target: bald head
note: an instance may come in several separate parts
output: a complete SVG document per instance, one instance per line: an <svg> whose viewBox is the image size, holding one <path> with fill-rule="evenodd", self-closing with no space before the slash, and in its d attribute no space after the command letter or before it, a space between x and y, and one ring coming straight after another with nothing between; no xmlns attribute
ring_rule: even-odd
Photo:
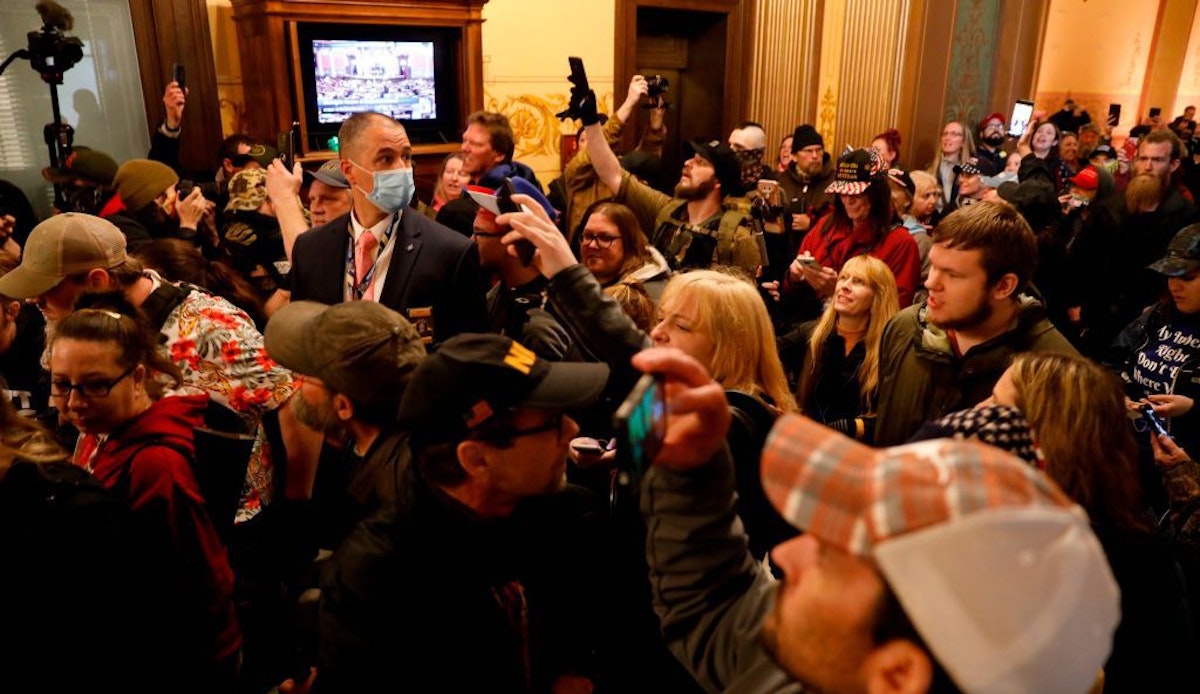
<svg viewBox="0 0 1200 694"><path fill-rule="evenodd" d="M339 153L342 158L356 158L361 152L365 137L365 133L374 125L381 124L403 128L399 123L387 115L372 111L363 111L353 115L343 122L339 129L338 135Z"/></svg>

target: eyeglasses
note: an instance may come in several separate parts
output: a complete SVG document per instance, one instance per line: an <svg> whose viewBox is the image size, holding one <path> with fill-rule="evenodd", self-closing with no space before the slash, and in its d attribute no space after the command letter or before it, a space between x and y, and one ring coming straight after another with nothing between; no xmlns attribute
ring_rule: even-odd
<svg viewBox="0 0 1200 694"><path fill-rule="evenodd" d="M582 237L582 245L593 243L598 247L602 249L608 249L617 241L622 238L618 235L592 234L585 232Z"/></svg>
<svg viewBox="0 0 1200 694"><path fill-rule="evenodd" d="M523 429L500 429L478 437L479 440L487 441L505 447L511 444L517 438L553 431L561 435L564 416L561 412L554 415L550 420L540 425Z"/></svg>
<svg viewBox="0 0 1200 694"><path fill-rule="evenodd" d="M121 381L127 377L136 369L136 364L112 380L93 380L73 385L69 381L63 380L50 381L50 395L57 398L68 399L72 391L77 391L82 398L100 398L108 396L113 388Z"/></svg>
<svg viewBox="0 0 1200 694"><path fill-rule="evenodd" d="M504 432L505 437L509 439L515 439L521 437L534 435L550 431L561 432L564 417L561 412L556 414L544 424L524 429L517 429Z"/></svg>

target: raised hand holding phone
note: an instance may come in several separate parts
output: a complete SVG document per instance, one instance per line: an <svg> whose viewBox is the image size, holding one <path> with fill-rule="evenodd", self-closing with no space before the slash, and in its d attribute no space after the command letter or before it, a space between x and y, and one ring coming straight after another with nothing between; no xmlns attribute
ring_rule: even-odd
<svg viewBox="0 0 1200 694"><path fill-rule="evenodd" d="M614 415L614 427L617 432L617 483L623 486L635 486L658 455L665 439L667 423L667 414L664 376L648 373L640 378Z"/></svg>
<svg viewBox="0 0 1200 694"><path fill-rule="evenodd" d="M667 412L664 437L656 455L651 462L656 465L677 469L695 468L707 462L725 443L731 418L730 411L723 387L712 379L703 365L694 358L675 348L656 347L641 351L632 358L632 365L643 372L657 374L663 381Z"/></svg>
<svg viewBox="0 0 1200 694"><path fill-rule="evenodd" d="M498 207L501 213L529 212L530 208L513 200L515 190L510 179L506 178L501 185L496 194ZM536 248L530 240L521 238L512 243L522 264L528 267L532 262Z"/></svg>
<svg viewBox="0 0 1200 694"><path fill-rule="evenodd" d="M595 93L590 88L584 66L581 58L572 56L568 58L571 69L569 80L572 84L568 107L555 115L558 118L564 120L571 118L579 119L585 127L599 122Z"/></svg>

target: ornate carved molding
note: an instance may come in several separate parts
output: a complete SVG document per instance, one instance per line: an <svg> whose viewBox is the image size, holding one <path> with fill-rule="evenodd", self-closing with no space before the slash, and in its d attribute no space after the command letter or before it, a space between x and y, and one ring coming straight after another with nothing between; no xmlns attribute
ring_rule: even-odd
<svg viewBox="0 0 1200 694"><path fill-rule="evenodd" d="M536 156L558 157L561 147L561 135L568 133L573 133L576 127L573 122L564 122L557 119L555 114L567 107L568 95L564 93L548 94L519 93L515 94L494 94L485 86L485 108L489 111L503 113L508 117L514 134L514 154L516 158ZM607 113L612 113L613 94L611 92L598 96L598 110Z"/></svg>

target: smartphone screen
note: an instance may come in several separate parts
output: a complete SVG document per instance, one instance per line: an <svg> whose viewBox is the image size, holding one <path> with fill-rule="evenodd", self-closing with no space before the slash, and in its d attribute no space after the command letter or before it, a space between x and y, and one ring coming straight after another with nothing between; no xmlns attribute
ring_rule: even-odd
<svg viewBox="0 0 1200 694"><path fill-rule="evenodd" d="M1162 435L1170 435L1164 423L1150 405L1144 405L1141 410L1143 417L1155 433Z"/></svg>
<svg viewBox="0 0 1200 694"><path fill-rule="evenodd" d="M619 438L617 446L618 466L618 483L627 486L635 484L659 453L666 434L666 408L664 386L661 376L651 374L644 374L617 410L613 421Z"/></svg>
<svg viewBox="0 0 1200 694"><path fill-rule="evenodd" d="M1149 116L1151 119L1158 118L1161 114L1161 107L1151 107L1149 111Z"/></svg>
<svg viewBox="0 0 1200 694"><path fill-rule="evenodd" d="M1118 124L1120 120L1121 108L1121 104L1115 103L1109 104L1108 108L1107 125L1115 128Z"/></svg>
<svg viewBox="0 0 1200 694"><path fill-rule="evenodd" d="M173 66L172 77L172 81L176 82L178 87L182 90L186 89L185 70L184 65L180 63L175 63Z"/></svg>
<svg viewBox="0 0 1200 694"><path fill-rule="evenodd" d="M1011 117L1009 121L1009 135L1017 138L1021 137L1027 127L1032 116L1034 104L1031 100L1017 100L1014 105Z"/></svg>

